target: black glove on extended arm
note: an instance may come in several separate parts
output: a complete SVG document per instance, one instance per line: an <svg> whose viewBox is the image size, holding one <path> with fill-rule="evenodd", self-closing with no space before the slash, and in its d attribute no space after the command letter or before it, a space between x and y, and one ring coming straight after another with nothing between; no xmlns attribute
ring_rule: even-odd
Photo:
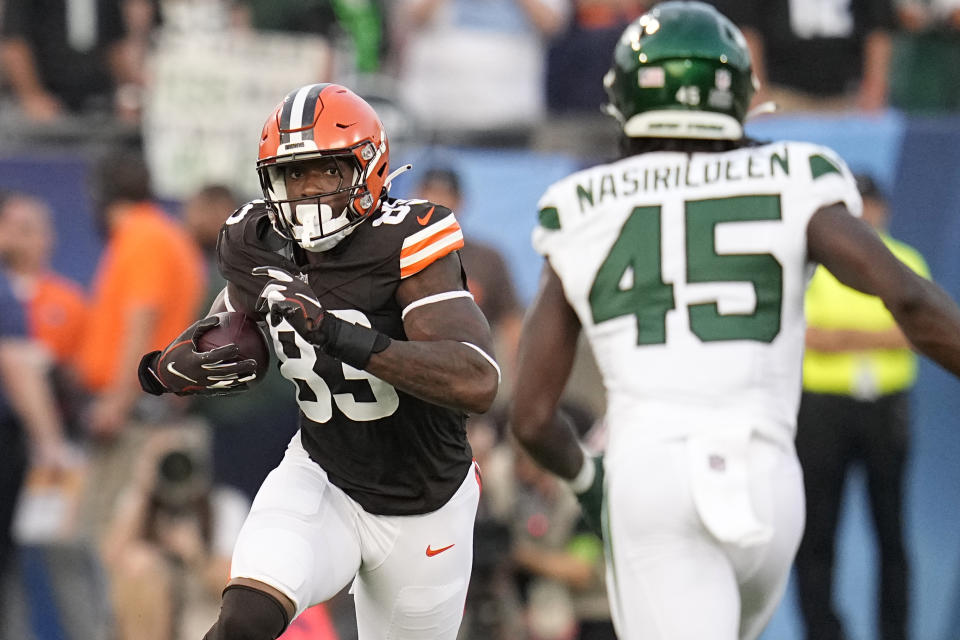
<svg viewBox="0 0 960 640"><path fill-rule="evenodd" d="M318 346L327 354L358 369L365 368L372 354L384 350L390 343L390 338L376 330L346 321L326 312L308 284L275 267L257 267L252 271L253 275L270 278L259 295L257 310L266 314L269 323L273 328L286 320L295 331L310 342Z"/></svg>
<svg viewBox="0 0 960 640"><path fill-rule="evenodd" d="M245 390L248 383L256 378L257 362L251 359L238 360L239 349L237 345L229 344L204 352L198 351L197 341L202 334L219 324L219 319L215 315L196 321L162 351L155 351L144 355L137 370L142 390L152 394L174 393L178 395L222 395Z"/></svg>
<svg viewBox="0 0 960 640"><path fill-rule="evenodd" d="M592 531L602 538L602 511L604 484L604 467L602 454L586 458L585 465L591 465L593 469L589 484L584 488L571 486L582 510L584 520ZM581 474L587 471L583 470ZM573 483L577 482L576 478Z"/></svg>

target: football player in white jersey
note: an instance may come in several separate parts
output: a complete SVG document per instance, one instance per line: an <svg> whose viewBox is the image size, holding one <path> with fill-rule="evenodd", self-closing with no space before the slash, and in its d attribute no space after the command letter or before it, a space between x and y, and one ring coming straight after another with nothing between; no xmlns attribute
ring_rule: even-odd
<svg viewBox="0 0 960 640"><path fill-rule="evenodd" d="M510 418L514 435L540 464L568 481L581 500L586 516L602 527L608 558L607 584L618 637L628 640L730 640L758 638L782 596L804 523L803 477L793 448L804 338L803 294L814 264L821 263L846 284L882 299L916 348L960 376L960 310L939 287L917 276L897 260L859 216L862 205L849 169L831 149L803 142L754 143L743 136L743 123L756 86L744 37L732 23L705 3L662 2L627 28L615 49L612 68L604 79L612 113L622 126L622 160L580 171L550 186L542 198L532 244L545 260L539 291L525 322ZM607 394L609 439L604 459L589 456L556 410L582 330L594 351Z"/></svg>

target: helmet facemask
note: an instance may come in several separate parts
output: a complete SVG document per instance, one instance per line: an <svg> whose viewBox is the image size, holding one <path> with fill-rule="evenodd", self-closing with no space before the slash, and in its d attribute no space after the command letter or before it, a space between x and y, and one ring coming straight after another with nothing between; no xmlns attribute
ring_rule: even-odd
<svg viewBox="0 0 960 640"><path fill-rule="evenodd" d="M366 181L357 156L372 159L376 153L372 144L366 143L355 149L292 156L285 161L260 167L258 171L265 199L274 209L274 225L282 236L294 241L307 251L320 252L329 250L352 232L363 220L373 204L373 198L366 186ZM329 159L339 175L336 188L317 194L313 193L292 198L287 191L286 178L287 172L291 167L319 159ZM343 207L337 203L331 204L331 197L347 193ZM352 171L352 176L343 175L342 167L349 167Z"/></svg>
<svg viewBox="0 0 960 640"><path fill-rule="evenodd" d="M367 102L346 88L335 84L320 83L303 86L290 92L268 118L263 127L259 148L257 170L265 200L270 204L274 226L281 235L311 252L327 251L348 235L366 218L372 215L386 196L389 167L389 146L383 126L375 112ZM315 163L325 161L327 165L304 168L311 172L336 166L338 175L326 174L313 176L309 185L291 190L289 167L304 163Z"/></svg>

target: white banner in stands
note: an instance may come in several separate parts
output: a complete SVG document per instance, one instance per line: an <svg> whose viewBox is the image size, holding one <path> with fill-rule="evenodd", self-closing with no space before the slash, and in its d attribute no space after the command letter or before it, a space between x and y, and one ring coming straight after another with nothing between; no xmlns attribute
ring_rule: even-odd
<svg viewBox="0 0 960 640"><path fill-rule="evenodd" d="M276 105L290 90L308 83L323 81L330 67L331 51L326 41L320 37L226 31L210 34L192 32L188 34L162 33L156 45L149 66L151 81L144 100L143 131L145 151L158 197L177 200L186 197L205 184L216 182L232 187L243 198L258 196L259 188L255 170L259 137L263 123Z"/></svg>

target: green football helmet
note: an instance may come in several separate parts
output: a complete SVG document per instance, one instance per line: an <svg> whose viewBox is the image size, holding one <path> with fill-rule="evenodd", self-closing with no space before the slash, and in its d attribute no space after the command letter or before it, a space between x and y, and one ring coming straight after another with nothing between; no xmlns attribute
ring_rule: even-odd
<svg viewBox="0 0 960 640"><path fill-rule="evenodd" d="M612 67L604 77L604 85L610 101L605 110L619 120L625 136L632 137L683 138L737 140L743 136L743 122L758 84L752 70L750 55L744 35L732 22L707 3L693 1L668 1L657 5L626 28L615 48Z"/></svg>

